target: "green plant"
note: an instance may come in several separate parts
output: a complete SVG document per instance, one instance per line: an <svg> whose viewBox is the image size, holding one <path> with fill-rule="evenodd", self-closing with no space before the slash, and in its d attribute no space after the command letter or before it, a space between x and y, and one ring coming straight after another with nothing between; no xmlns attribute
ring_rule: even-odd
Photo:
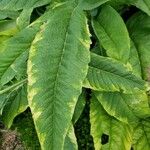
<svg viewBox="0 0 150 150"><path fill-rule="evenodd" d="M150 53L150 0L48 0L17 0L0 0L0 100L1 118L6 126L10 128L15 117L30 107L36 130L41 145L41 149L46 150L72 150L77 149L77 144L73 129L73 125L78 119L85 105L87 89L91 89L90 112L91 134L94 141L94 146L96 150L130 150L131 146L135 150L150 150L150 118L149 95L150 67L150 61L149 57ZM131 6L137 7L136 11L128 16L125 23L123 16ZM105 136L106 140L103 142Z"/></svg>

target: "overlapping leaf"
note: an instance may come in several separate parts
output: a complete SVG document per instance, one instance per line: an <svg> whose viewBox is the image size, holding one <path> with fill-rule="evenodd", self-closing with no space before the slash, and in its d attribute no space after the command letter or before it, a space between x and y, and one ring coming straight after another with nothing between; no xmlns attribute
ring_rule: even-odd
<svg viewBox="0 0 150 150"><path fill-rule="evenodd" d="M24 9L29 8L33 8L41 6L47 4L51 2L51 0L0 0L0 10L20 10L26 8Z"/></svg>
<svg viewBox="0 0 150 150"><path fill-rule="evenodd" d="M27 95L27 91L26 86L24 86L22 87L18 90L15 93L13 97L9 98L9 99L6 104L4 108L2 116L3 116L3 120L5 124L9 129L12 124L15 117L19 114L23 112L27 109L28 105Z"/></svg>
<svg viewBox="0 0 150 150"><path fill-rule="evenodd" d="M95 8L109 1L110 0L78 0L80 1L79 6L84 10L90 10Z"/></svg>
<svg viewBox="0 0 150 150"><path fill-rule="evenodd" d="M123 90L124 93L132 93L137 90L145 90L146 86L144 81L140 78L135 76L131 71L129 71L127 67L126 67L121 63L120 62L110 58L106 57L99 56L93 53L93 55L91 52L91 61L89 65L89 69L87 77L85 81L84 86L90 88L94 90L101 91L118 91Z"/></svg>
<svg viewBox="0 0 150 150"><path fill-rule="evenodd" d="M109 56L125 63L126 63L129 57L130 51L130 41L127 29L121 17L117 12L117 11L110 6L106 6L108 5L104 6L103 5L101 12L100 10L100 14L93 20L93 27L96 34L102 46L105 48L108 55Z"/></svg>
<svg viewBox="0 0 150 150"><path fill-rule="evenodd" d="M149 150L150 148L150 118L146 118L148 119L144 119L140 121L137 125L134 130L133 139L133 146L134 150Z"/></svg>
<svg viewBox="0 0 150 150"><path fill-rule="evenodd" d="M144 93L126 94L121 93L117 92L95 92L95 94L98 100L107 112L110 115L118 119L123 122L131 124L131 123L134 124L139 121L139 119L148 117L149 115L150 117L150 108L148 102L148 98L146 94Z"/></svg>
<svg viewBox="0 0 150 150"><path fill-rule="evenodd" d="M84 88L81 94L78 99L74 112L74 114L72 120L73 124L77 123L76 122L79 118L82 113L86 103L86 91Z"/></svg>
<svg viewBox="0 0 150 150"><path fill-rule="evenodd" d="M13 69L12 70L13 66L15 69L17 65L21 65L19 64L25 59L22 59L29 49L34 38L39 29L39 28L42 23L40 21L33 25L31 25L29 26L15 35L13 36L15 37L10 38L2 43L0 46L0 85L3 85L8 82L14 77L15 73ZM26 36L27 35L29 36Z"/></svg>
<svg viewBox="0 0 150 150"><path fill-rule="evenodd" d="M131 136L132 132L131 128L127 125L119 121L113 117L109 116L98 101L94 96L91 100L90 120L91 124L91 133L93 137L94 141L95 149L98 150L130 150L131 146L131 142L132 140ZM102 142L102 135L104 134L108 136L108 143L107 143L103 145Z"/></svg>
<svg viewBox="0 0 150 150"><path fill-rule="evenodd" d="M131 17L131 18L128 22L128 28L132 39L134 43L136 49L138 53L142 70L142 75L145 80L150 81L150 56L149 58L150 54L149 48L150 46L150 17L143 13L138 13Z"/></svg>
<svg viewBox="0 0 150 150"><path fill-rule="evenodd" d="M82 88L82 83L87 73L88 66L89 60L89 44L90 46L89 34L87 28L87 21L84 13L76 7L74 3L67 2L60 6L54 8L49 16L49 20L41 26L41 31L37 34L30 51L30 54L28 66L28 77L29 83L28 91L29 95L28 97L30 106L38 135L41 145L42 149L49 150L59 149L60 150L63 148L64 143L64 139L67 133L72 117L73 113L77 100Z"/></svg>
<svg viewBox="0 0 150 150"><path fill-rule="evenodd" d="M71 125L65 138L64 150L77 150L78 149L77 146L78 148L77 144L76 137L75 137L73 125Z"/></svg>

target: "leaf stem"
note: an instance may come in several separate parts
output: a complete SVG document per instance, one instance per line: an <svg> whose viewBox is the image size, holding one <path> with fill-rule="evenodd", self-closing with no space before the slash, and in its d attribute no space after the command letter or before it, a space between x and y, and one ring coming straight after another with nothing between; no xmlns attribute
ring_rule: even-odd
<svg viewBox="0 0 150 150"><path fill-rule="evenodd" d="M22 85L27 82L27 79L25 79L17 83L12 85L13 86L10 86L0 91L0 95L10 91L11 90Z"/></svg>

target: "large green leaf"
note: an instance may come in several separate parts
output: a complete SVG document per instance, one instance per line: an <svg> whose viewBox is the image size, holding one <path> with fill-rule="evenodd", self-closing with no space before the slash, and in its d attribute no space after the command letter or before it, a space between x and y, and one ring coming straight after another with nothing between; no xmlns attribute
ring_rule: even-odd
<svg viewBox="0 0 150 150"><path fill-rule="evenodd" d="M8 128L10 128L12 124L15 117L19 114L23 112L27 109L28 105L27 96L27 91L26 86L22 86L24 87L21 87L21 89L17 90L15 95L7 101L6 106L4 107L2 115L4 123Z"/></svg>
<svg viewBox="0 0 150 150"><path fill-rule="evenodd" d="M103 6L101 12L100 10L100 14L94 19L93 20L93 27L96 34L102 46L105 48L108 55L109 56L118 60L126 63L129 57L130 51L130 40L127 29L123 20L116 10L111 7L106 5L107 6Z"/></svg>
<svg viewBox="0 0 150 150"><path fill-rule="evenodd" d="M79 10L74 4L69 2L53 8L49 16L49 20L41 26L41 30L36 36L31 48L30 53L28 64L28 85L29 83L28 91L29 105L31 109L36 128L41 145L42 149L47 150L62 150L64 143L64 139L67 133L73 114L74 109L79 95L80 95L82 88L82 83L87 74L89 59L90 54L89 53L90 42L88 29L86 17L83 11Z"/></svg>
<svg viewBox="0 0 150 150"><path fill-rule="evenodd" d="M95 150L130 150L131 146L131 136L132 132L131 128L127 125L119 121L113 117L109 116L98 101L94 96L93 97L91 100L90 120L91 124L91 133L93 137L94 140ZM108 136L108 143L104 144L102 142L102 135L104 134Z"/></svg>
<svg viewBox="0 0 150 150"><path fill-rule="evenodd" d="M117 119L126 123L130 123L134 124L138 121L140 121L137 119L141 119L145 117L150 116L150 108L148 102L148 98L146 94L144 93L143 93L125 94L117 92L96 92L94 93L98 100L107 112L108 114L117 118Z"/></svg>
<svg viewBox="0 0 150 150"><path fill-rule="evenodd" d="M51 2L51 0L0 0L0 10L19 10L25 8L25 9L28 8L33 8L41 6L47 4Z"/></svg>
<svg viewBox="0 0 150 150"><path fill-rule="evenodd" d="M84 83L84 86L88 88L90 88L97 91L118 91L123 90L124 93L132 93L136 91L137 90L145 90L146 86L144 81L140 78L136 76L124 65L118 61L115 60L111 58L100 56L97 55L93 53L91 53L91 61L89 65L89 69L87 77Z"/></svg>
<svg viewBox="0 0 150 150"><path fill-rule="evenodd" d="M134 130L133 139L133 146L134 150L149 150L150 148L150 118L146 118L148 119L142 120L140 121L139 124L138 123Z"/></svg>
<svg viewBox="0 0 150 150"><path fill-rule="evenodd" d="M138 13L131 17L131 19L127 23L131 38L134 43L136 49L138 53L142 70L142 75L145 80L150 81L150 49L149 51L150 45L150 17L143 13Z"/></svg>
<svg viewBox="0 0 150 150"><path fill-rule="evenodd" d="M84 10L90 10L95 8L109 1L110 0L80 0L79 7L80 7Z"/></svg>

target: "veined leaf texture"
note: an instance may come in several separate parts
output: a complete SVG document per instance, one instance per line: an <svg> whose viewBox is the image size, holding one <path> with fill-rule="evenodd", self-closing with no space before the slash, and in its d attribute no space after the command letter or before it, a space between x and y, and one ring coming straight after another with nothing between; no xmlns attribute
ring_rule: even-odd
<svg viewBox="0 0 150 150"><path fill-rule="evenodd" d="M86 149L105 150L150 150L150 65L150 0L0 0L0 120L7 128L11 128L14 124L15 118L20 116L21 113L31 113L38 138L39 145L39 149L46 150L82 150ZM87 140L90 135L91 143ZM35 150L34 145L31 149Z"/></svg>

